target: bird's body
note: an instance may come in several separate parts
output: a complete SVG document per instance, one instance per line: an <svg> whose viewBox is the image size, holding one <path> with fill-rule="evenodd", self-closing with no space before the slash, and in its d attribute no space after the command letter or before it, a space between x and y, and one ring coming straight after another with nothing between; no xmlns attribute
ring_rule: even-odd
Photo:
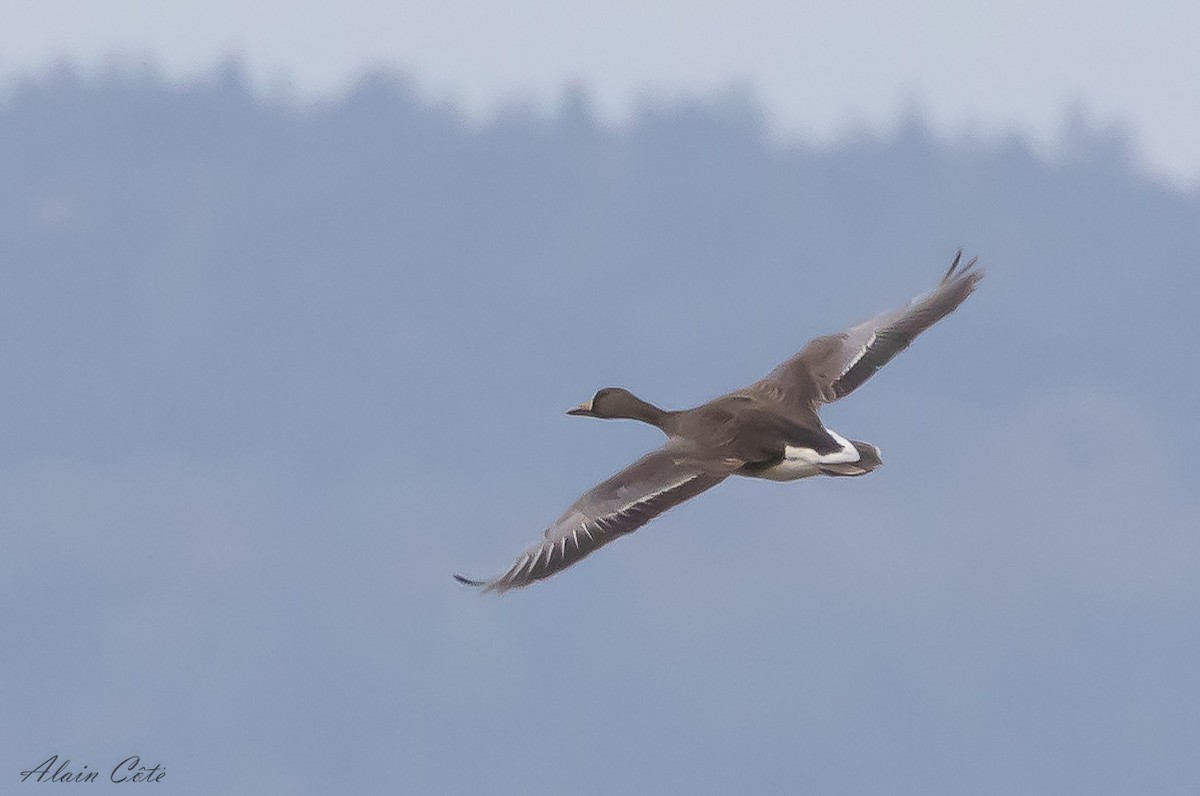
<svg viewBox="0 0 1200 796"><path fill-rule="evenodd" d="M605 418L635 419L658 427L667 437L666 443L584 494L546 530L543 540L523 553L505 574L485 582L454 576L462 582L498 592L520 587L560 571L604 544L637 529L657 515L735 475L786 482L818 475L861 476L882 465L877 446L848 439L822 425L817 409L852 392L928 327L960 306L983 276L973 260L960 268L961 251L933 292L898 310L877 316L838 334L817 338L758 382L688 410L665 411L620 388L606 388L568 414Z"/></svg>

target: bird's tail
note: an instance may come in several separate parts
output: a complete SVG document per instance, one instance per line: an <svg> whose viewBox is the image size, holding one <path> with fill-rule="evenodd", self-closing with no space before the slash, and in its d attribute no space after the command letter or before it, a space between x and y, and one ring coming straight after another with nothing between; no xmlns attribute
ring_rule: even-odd
<svg viewBox="0 0 1200 796"><path fill-rule="evenodd" d="M831 476L858 476L866 474L883 465L879 448L871 444L858 441L850 441L859 454L859 460L852 462L825 464L819 464L818 466L822 473Z"/></svg>

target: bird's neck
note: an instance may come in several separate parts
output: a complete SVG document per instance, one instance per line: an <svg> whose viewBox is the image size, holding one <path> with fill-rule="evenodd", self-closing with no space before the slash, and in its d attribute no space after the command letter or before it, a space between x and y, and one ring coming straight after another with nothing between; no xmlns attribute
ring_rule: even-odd
<svg viewBox="0 0 1200 796"><path fill-rule="evenodd" d="M635 420L649 424L666 431L666 426L672 413L664 410L631 394L630 398L618 417Z"/></svg>

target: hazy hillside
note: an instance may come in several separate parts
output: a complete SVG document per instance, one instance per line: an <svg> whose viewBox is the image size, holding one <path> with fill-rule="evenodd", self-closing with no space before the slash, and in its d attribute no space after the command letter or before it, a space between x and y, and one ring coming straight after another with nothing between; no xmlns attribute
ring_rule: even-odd
<svg viewBox="0 0 1200 796"><path fill-rule="evenodd" d="M742 95L647 106L625 127L599 125L580 90L550 109L514 107L481 125L383 75L314 107L255 94L232 67L213 80L170 86L151 76L57 74L14 82L0 103L0 598L5 607L0 769L7 778L55 752L100 765L134 752L166 765L178 792L393 792L401 780L415 793L520 786L523 792L1105 793L1182 792L1199 781L1196 537L1195 304L1200 295L1200 199L1143 177L1121 137L1078 120L1065 124L1063 156L1043 160L1018 137L945 141L913 118L886 136L855 135L830 148L777 143L766 134L769 112ZM561 417L600 385L623 384L666 406L688 405L754 379L806 342L931 287L959 245L989 269L978 295L827 418L841 432L881 444L887 466L868 478L787 485L728 483L550 582L500 601L481 601L449 581L452 569L482 576L507 564L575 494L657 442L647 429Z"/></svg>
<svg viewBox="0 0 1200 796"><path fill-rule="evenodd" d="M983 313L994 342L973 382L990 394L1020 369L1019 392L1056 380L1108 381L1146 401L1194 382L1176 367L1176 346L1189 339L1200 236L1200 199L1151 185L1131 168L1123 143L1086 128L1074 130L1063 162L1043 163L1018 139L948 145L914 123L885 140L864 137L831 150L773 147L749 101L648 107L627 130L600 128L577 93L553 111L513 111L480 128L412 94L402 80L377 76L335 102L304 109L249 94L233 71L222 80L174 88L136 77L85 78L66 73L18 85L0 108L0 250L9 284L0 298L4 371L10 374L3 425L7 457L60 448L99 451L180 445L212 451L249 446L319 420L329 408L303 398L312 385L347 380L379 402L350 424L394 411L395 392L441 356L462 363L440 387L462 389L481 367L492 386L505 391L549 357L557 367L578 367L565 381L592 384L598 363L572 361L579 334L601 333L615 349L670 344L663 334L694 338L707 351L721 345L719 325L762 330L758 368L789 352L811 332L842 324L921 289L957 245L981 254L994 271ZM224 399L234 392L259 396L274 408L263 417ZM407 398L434 412L445 403L428 384Z"/></svg>

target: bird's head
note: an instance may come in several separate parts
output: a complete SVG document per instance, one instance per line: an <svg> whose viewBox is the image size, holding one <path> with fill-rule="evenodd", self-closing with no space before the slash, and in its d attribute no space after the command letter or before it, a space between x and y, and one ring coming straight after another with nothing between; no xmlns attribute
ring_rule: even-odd
<svg viewBox="0 0 1200 796"><path fill-rule="evenodd" d="M639 407L644 405L643 401L624 388L616 387L607 387L601 389L589 400L569 410L567 415L593 417L606 419L617 418L630 418Z"/></svg>

